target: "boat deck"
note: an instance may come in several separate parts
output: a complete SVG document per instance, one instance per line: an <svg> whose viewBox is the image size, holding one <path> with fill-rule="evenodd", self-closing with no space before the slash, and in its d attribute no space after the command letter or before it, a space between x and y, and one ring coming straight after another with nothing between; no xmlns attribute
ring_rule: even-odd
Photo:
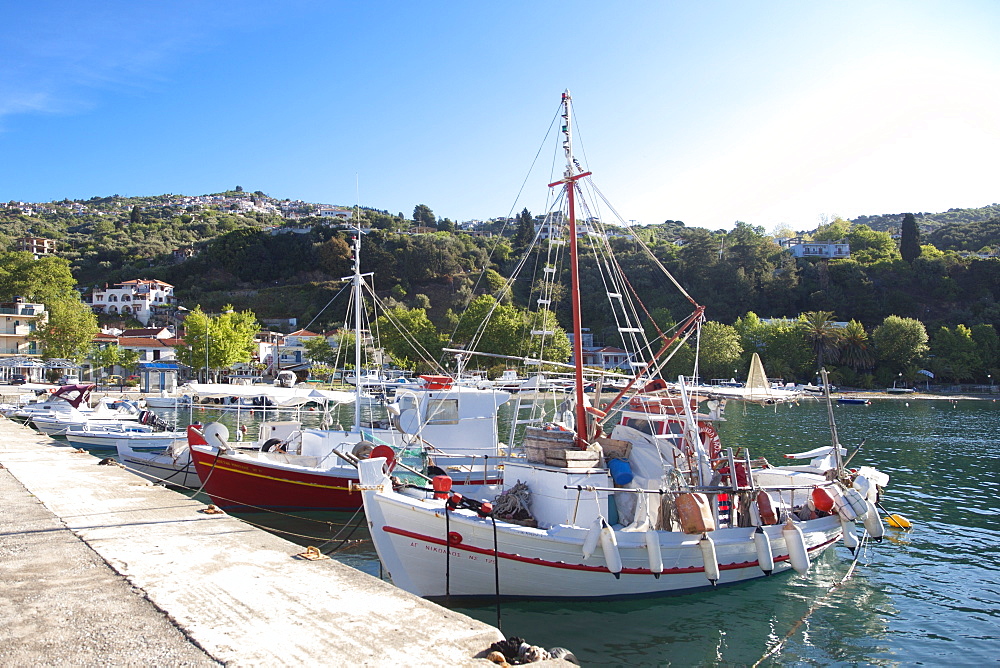
<svg viewBox="0 0 1000 668"><path fill-rule="evenodd" d="M5 506L0 527L0 665L45 665L64 662L80 665L408 665L415 661L438 665L489 665L475 656L503 637L497 629L419 598L333 560L311 561L294 558L303 548L226 515L204 515L204 504L150 483L117 466L100 466L96 457L53 442L9 420L0 420L0 492Z"/></svg>

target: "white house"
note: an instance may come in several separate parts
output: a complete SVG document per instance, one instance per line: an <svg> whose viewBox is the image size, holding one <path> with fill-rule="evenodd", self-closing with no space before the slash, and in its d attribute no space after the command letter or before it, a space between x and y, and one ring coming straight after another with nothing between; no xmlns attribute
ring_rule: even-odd
<svg viewBox="0 0 1000 668"><path fill-rule="evenodd" d="M150 320L154 307L176 304L174 293L174 286L158 280L137 279L116 284L112 287L96 288L91 292L91 302L93 310L97 313L132 315L145 326Z"/></svg>
<svg viewBox="0 0 1000 668"><path fill-rule="evenodd" d="M842 240L834 243L826 242L806 242L800 237L778 239L779 244L797 258L816 258L845 259L850 257L850 248L848 243Z"/></svg>

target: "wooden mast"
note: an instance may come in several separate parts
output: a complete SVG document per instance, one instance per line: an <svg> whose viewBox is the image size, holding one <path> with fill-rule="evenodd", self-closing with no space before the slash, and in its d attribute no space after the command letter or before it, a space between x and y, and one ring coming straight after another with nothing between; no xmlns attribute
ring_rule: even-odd
<svg viewBox="0 0 1000 668"><path fill-rule="evenodd" d="M571 301L573 320L573 351L575 371L575 397L576 401L575 414L575 426L578 447L586 448L588 444L586 413L583 378L582 333L578 253L578 246L575 213L575 201L576 181L592 173L588 171L574 174L575 166L572 150L571 115L571 96L567 89L562 96L563 114L563 122L561 130L564 136L563 146L567 161L563 180L549 184L550 187L564 186L567 192L569 223L571 275Z"/></svg>

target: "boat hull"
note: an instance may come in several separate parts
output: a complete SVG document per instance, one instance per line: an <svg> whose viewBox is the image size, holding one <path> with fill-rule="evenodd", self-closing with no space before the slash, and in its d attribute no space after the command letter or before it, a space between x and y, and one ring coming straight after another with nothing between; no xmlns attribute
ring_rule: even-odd
<svg viewBox="0 0 1000 668"><path fill-rule="evenodd" d="M326 471L308 470L304 466L283 465L280 460L284 455L276 453L220 453L206 446L193 446L191 452L198 475L214 504L222 508L233 510L355 510L361 507L361 495L350 486L357 481L356 469L348 466L335 466ZM256 460L267 457L267 462Z"/></svg>
<svg viewBox="0 0 1000 668"><path fill-rule="evenodd" d="M450 511L447 520L441 502L411 499L395 493L366 491L365 505L374 544L395 585L422 597L464 596L476 597L497 595L496 562L499 558L499 595L520 598L597 598L660 595L710 587L699 536L673 532L657 532L664 570L658 579L651 570L645 532L615 531L622 568L618 579L609 569L600 546L586 559L582 550L590 528L559 526L545 531L497 521L497 543L494 549L493 523L468 511ZM755 527L716 530L710 534L717 550L720 586L766 576L759 565L753 534ZM800 523L810 557L814 559L841 536L841 526L837 515ZM781 525L765 528L774 555L774 573L792 569Z"/></svg>
<svg viewBox="0 0 1000 668"><path fill-rule="evenodd" d="M162 449L158 452L137 452L125 445L118 445L118 458L127 469L145 478L155 482L194 489L198 489L201 483L185 442L183 450L176 454L171 454L171 448Z"/></svg>
<svg viewBox="0 0 1000 668"><path fill-rule="evenodd" d="M82 448L116 450L122 445L134 450L151 451L163 449L177 443L186 443L186 436L182 433L151 433L134 436L130 436L124 433L99 433L95 432L81 433L70 430L65 433L65 438L72 445Z"/></svg>

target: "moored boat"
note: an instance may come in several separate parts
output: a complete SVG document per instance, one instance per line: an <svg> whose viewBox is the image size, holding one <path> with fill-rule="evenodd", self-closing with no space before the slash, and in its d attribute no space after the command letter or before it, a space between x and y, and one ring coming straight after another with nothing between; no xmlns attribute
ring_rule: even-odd
<svg viewBox="0 0 1000 668"><path fill-rule="evenodd" d="M562 143L567 159L563 178L549 186L563 189L557 200L566 206L551 217L567 228L570 294L573 318L574 391L556 420L526 431L527 460L505 462L501 494L482 502L451 492L447 476L436 477L432 490L398 483L378 457L359 462L360 484L372 540L383 564L396 585L421 596L596 598L662 594L733 583L786 571L807 572L812 561L841 538L852 551L858 547L854 521L864 521L866 535L881 540L882 526L874 505L889 478L875 469L848 470L834 428L831 445L785 456L809 462L778 467L722 444L714 425L724 418L725 399L694 395L682 375L674 389L661 379L638 375L598 410L584 395L576 198L593 185L581 185L590 176L573 157L569 92L562 98ZM699 334L705 310L663 269L694 310L671 332L635 348L651 352L640 368L651 374L689 338ZM612 277L601 276L617 316L650 312L645 307L621 307L630 286L613 259L592 264ZM647 331L634 322L620 322L623 339Z"/></svg>

